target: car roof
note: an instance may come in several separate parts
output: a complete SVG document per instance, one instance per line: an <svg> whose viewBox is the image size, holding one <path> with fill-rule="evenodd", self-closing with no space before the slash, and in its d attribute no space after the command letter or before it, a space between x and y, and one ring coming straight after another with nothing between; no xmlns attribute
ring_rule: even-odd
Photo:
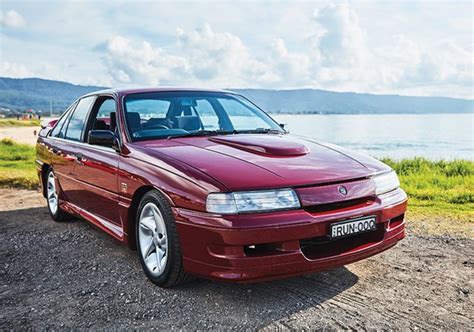
<svg viewBox="0 0 474 332"><path fill-rule="evenodd" d="M113 88L95 91L84 95L81 97L103 94L114 94L120 96L139 93L156 92L181 92L185 91L194 92L207 92L230 93L235 94L235 92L230 91L226 90L212 89L203 88L175 87L140 87L136 88Z"/></svg>

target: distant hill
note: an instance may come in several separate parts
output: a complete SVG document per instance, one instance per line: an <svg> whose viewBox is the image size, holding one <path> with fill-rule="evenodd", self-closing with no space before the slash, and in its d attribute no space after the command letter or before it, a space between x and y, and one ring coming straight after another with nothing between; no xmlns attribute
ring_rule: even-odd
<svg viewBox="0 0 474 332"><path fill-rule="evenodd" d="M311 89L279 90L249 89L230 89L246 96L267 111L271 113L312 113L335 114L416 113L465 113L474 112L473 100L460 99L443 97L418 97L391 95L381 95L339 92ZM0 77L0 106L14 110L22 110L30 108L36 110L49 111L50 101L55 112L62 111L80 96L86 93L102 89L104 87L75 85L65 82L33 78L22 79L4 78Z"/></svg>
<svg viewBox="0 0 474 332"><path fill-rule="evenodd" d="M233 90L247 97L266 110L273 113L310 113L333 114L366 114L389 113L465 113L474 112L474 105L473 100L459 99L443 97L421 97L390 95L380 95L360 93L342 92L335 92L322 90L308 89L284 90L241 89L237 90Z"/></svg>
<svg viewBox="0 0 474 332"><path fill-rule="evenodd" d="M51 100L53 111L58 112L65 110L72 102L80 96L87 93L98 90L103 89L103 87L74 85L69 83L58 81L34 78L18 79L0 77L0 107L9 108L13 110L23 110L31 108L35 110L49 111Z"/></svg>

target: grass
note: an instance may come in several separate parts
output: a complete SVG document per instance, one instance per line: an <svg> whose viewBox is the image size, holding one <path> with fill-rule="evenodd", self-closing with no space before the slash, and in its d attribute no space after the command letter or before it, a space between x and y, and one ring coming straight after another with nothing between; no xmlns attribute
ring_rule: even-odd
<svg viewBox="0 0 474 332"><path fill-rule="evenodd" d="M416 158L397 161L386 158L381 160L391 166L399 175L401 186L407 193L409 197L409 208L407 216L410 222L416 228L430 234L461 233L469 237L473 237L474 209L474 162L465 160L443 161L432 161L422 158ZM35 150L32 146L16 143L10 139L2 139L0 143L0 186L33 189L38 188L38 181L35 169Z"/></svg>
<svg viewBox="0 0 474 332"><path fill-rule="evenodd" d="M465 160L443 161L432 161L422 158L416 158L397 161L388 158L381 160L393 168L399 176L401 187L407 192L409 199L408 219L413 222L413 226L427 233L452 233L456 229L457 233L462 233L469 237L473 237L474 221L474 162Z"/></svg>
<svg viewBox="0 0 474 332"><path fill-rule="evenodd" d="M36 189L38 186L38 180L35 168L35 148L29 145L19 144L8 138L0 139L0 187L16 187L30 189Z"/></svg>
<svg viewBox="0 0 474 332"><path fill-rule="evenodd" d="M36 126L40 126L40 120L36 119L21 120L11 119L0 119L0 128L11 127L23 127Z"/></svg>

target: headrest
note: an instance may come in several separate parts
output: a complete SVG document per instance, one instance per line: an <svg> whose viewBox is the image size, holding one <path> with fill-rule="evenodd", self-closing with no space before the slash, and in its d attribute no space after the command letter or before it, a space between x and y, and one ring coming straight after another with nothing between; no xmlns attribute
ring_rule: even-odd
<svg viewBox="0 0 474 332"><path fill-rule="evenodd" d="M177 124L176 128L183 129L189 131L196 131L200 129L201 129L201 124L200 120L198 116L177 116L176 118Z"/></svg>
<svg viewBox="0 0 474 332"><path fill-rule="evenodd" d="M140 130L141 128L141 121L140 114L136 112L128 112L126 113L127 117L127 121L129 126L132 131Z"/></svg>
<svg viewBox="0 0 474 332"><path fill-rule="evenodd" d="M109 128L104 120L96 120L94 124L94 129L101 130L105 130L109 129Z"/></svg>

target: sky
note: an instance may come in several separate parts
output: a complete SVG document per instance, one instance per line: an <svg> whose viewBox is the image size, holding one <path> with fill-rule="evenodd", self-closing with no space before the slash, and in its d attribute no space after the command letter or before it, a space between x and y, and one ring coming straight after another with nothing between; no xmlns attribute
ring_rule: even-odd
<svg viewBox="0 0 474 332"><path fill-rule="evenodd" d="M370 93L474 98L473 83L473 1L322 1L310 2L288 1L201 1L197 2L125 1L21 1L0 0L0 76L15 77L36 77L66 81L78 84L122 87L127 86L171 85L224 88L259 88L276 89L309 88Z"/></svg>

